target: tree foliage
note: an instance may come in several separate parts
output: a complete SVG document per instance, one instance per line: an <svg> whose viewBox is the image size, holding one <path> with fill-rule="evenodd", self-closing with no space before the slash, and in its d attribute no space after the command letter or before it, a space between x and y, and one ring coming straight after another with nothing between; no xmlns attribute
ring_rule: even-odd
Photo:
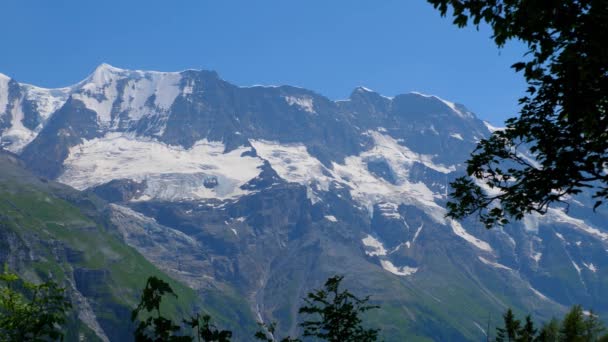
<svg viewBox="0 0 608 342"><path fill-rule="evenodd" d="M178 298L168 283L156 277L150 277L147 281L146 285L142 292L140 302L136 308L132 311L131 320L135 322L143 312L148 316L140 321L135 331L135 341L140 342L159 342L163 341L182 342L193 341L190 337L176 335L180 329L179 325L175 324L172 320L161 315L160 306L164 295L168 294Z"/></svg>
<svg viewBox="0 0 608 342"><path fill-rule="evenodd" d="M364 329L360 315L365 312L378 307L367 304L369 297L360 299L346 290L339 289L343 276L335 276L327 280L325 288L311 292L305 299L306 305L301 308L299 312L309 315L314 315L312 319L303 321L300 325L304 330L304 336L316 337L322 340L333 342L341 341L346 342L353 341L367 342L376 341L379 329ZM182 327L161 314L161 303L164 295L168 295L177 298L169 284L157 277L149 277L143 290L139 304L132 312L132 321L139 321L135 334L135 340L142 342L159 342L163 341L176 342L202 341L207 342L229 342L232 337L232 332L227 330L218 330L211 322L211 317L207 315L196 314L189 319L181 321L184 325L190 328L193 334L180 334ZM299 338L286 337L281 339L275 337L276 329L276 323L259 323L261 329L253 335L256 340L267 342L301 342Z"/></svg>
<svg viewBox="0 0 608 342"><path fill-rule="evenodd" d="M36 341L63 340L63 326L66 322L67 315L71 308L71 304L64 294L64 289L59 287L55 282L49 281L37 285L23 280L16 274L9 271L6 265L0 277L0 323L0 341Z"/></svg>
<svg viewBox="0 0 608 342"><path fill-rule="evenodd" d="M325 288L309 293L305 299L306 305L300 308L299 312L317 317L305 321L300 325L304 330L304 336L313 336L331 342L364 342L377 340L378 329L365 329L362 325L362 320L361 315L369 310L379 308L378 306L368 304L369 296L362 299L358 298L347 290L341 290L340 286L343 276L335 276L328 279L325 284Z"/></svg>
<svg viewBox="0 0 608 342"><path fill-rule="evenodd" d="M608 2L604 0L427 0L444 15L452 13L455 24L462 27L470 23L477 26L484 21L492 28L494 42L500 47L510 40L517 40L526 44L528 50L524 60L513 64L515 71L522 72L528 84L527 92L520 100L521 109L519 117L509 119L504 130L495 131L489 138L481 140L467 163L467 176L459 178L453 182L452 202L448 204L449 216L457 219L475 213L487 227L506 223L511 219L521 219L526 214L534 212L542 214L546 213L550 205L564 201L565 196L578 194L584 189L592 189L596 208L608 198L608 49L605 37L608 27ZM485 192L480 184L494 190Z"/></svg>
<svg viewBox="0 0 608 342"><path fill-rule="evenodd" d="M184 323L195 331L195 335L198 341L213 342L229 342L232 336L232 332L227 330L219 330L215 325L211 323L211 317L206 314L203 315L197 314L188 320L184 320Z"/></svg>
<svg viewBox="0 0 608 342"><path fill-rule="evenodd" d="M595 342L608 340L608 335L602 335L605 329L598 316L591 312L585 313L580 305L576 305L566 314L561 323L557 320L553 319L543 325L539 330L535 328L532 318L528 315L523 323L516 318L511 309L508 309L503 316L503 326L496 329L497 336L495 342L502 342Z"/></svg>
<svg viewBox="0 0 608 342"><path fill-rule="evenodd" d="M146 285L142 292L140 302L136 308L132 311L131 321L140 320L135 332L135 340L139 342L189 342L193 341L216 342L229 342L232 336L232 332L225 330L219 330L211 322L211 316L197 313L189 318L182 321L183 324L188 327L194 332L194 336L191 334L181 335L180 331L182 327L169 318L162 316L160 306L164 295L170 295L176 299L177 297L170 285L166 281L153 276L148 278Z"/></svg>
<svg viewBox="0 0 608 342"><path fill-rule="evenodd" d="M301 342L301 340L297 338L286 337L278 340L275 336L276 330L276 323L274 322L268 324L261 322L259 323L260 329L255 333L254 337L259 341L266 342L274 342L278 341L283 342Z"/></svg>

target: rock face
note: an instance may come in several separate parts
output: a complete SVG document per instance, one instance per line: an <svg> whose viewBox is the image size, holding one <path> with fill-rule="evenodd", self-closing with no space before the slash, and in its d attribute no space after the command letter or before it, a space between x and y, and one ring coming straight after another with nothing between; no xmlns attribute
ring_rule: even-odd
<svg viewBox="0 0 608 342"><path fill-rule="evenodd" d="M20 155L27 167L42 176L97 195L113 203L108 209L110 221L117 226L123 239L156 265L195 289L234 289L234 296L246 300L250 313L265 321L277 320L280 332L296 333L296 313L304 295L334 273L346 274L347 285L357 293L371 294L383 308L376 317L388 341L421 336L441 340L472 340L481 338L489 314L496 318L507 305L547 319L576 302L608 315L608 298L602 295L608 288L608 213L604 208L592 214L593 201L585 194L572 199L569 211L554 207L543 217L532 216L502 229L486 230L472 219L458 222L444 218L449 182L464 172L462 164L478 140L491 134L485 124L463 106L429 95L410 93L389 98L362 87L355 89L347 101L333 101L309 90L287 86L273 87L239 87L222 80L215 72L190 70L179 73L128 71L101 64L89 78L69 88L50 91L23 85L7 78L0 83L0 131L2 145ZM20 112L32 90L36 88L35 104ZM28 129L27 139L14 140L14 131Z"/></svg>

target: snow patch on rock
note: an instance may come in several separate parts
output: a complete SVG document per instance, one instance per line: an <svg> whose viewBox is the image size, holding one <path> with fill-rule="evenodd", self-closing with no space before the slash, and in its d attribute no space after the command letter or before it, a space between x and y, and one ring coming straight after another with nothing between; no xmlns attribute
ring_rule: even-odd
<svg viewBox="0 0 608 342"><path fill-rule="evenodd" d="M240 156L245 152L251 151L249 147L240 147L228 153L223 153L225 148L222 143L204 140L198 141L192 148L186 149L180 146L167 145L154 140L117 133L109 133L103 137L85 141L81 144L71 148L68 156L64 163L65 170L57 180L81 190L105 183L115 179L131 179L137 181L146 181L148 187L144 193L144 197L170 199L234 198L249 192L239 187L259 175L263 161L256 157ZM206 181L212 178L214 187L205 186Z"/></svg>
<svg viewBox="0 0 608 342"><path fill-rule="evenodd" d="M288 96L284 96L285 101L291 106L297 106L303 110L310 113L315 113L313 99L310 97L306 96L302 97Z"/></svg>
<svg viewBox="0 0 608 342"><path fill-rule="evenodd" d="M461 134L457 133L452 133L451 135L450 133L450 137L463 141L464 140Z"/></svg>
<svg viewBox="0 0 608 342"><path fill-rule="evenodd" d="M433 98L440 101L450 108L451 110L459 116L463 118L473 118L474 116L469 112L464 112L459 109L455 103L441 98L437 96L433 95L429 95L418 92L411 92L411 94L413 94L429 98Z"/></svg>
<svg viewBox="0 0 608 342"><path fill-rule="evenodd" d="M331 215L325 215L324 218L329 221L332 222L336 222L338 221L335 216Z"/></svg>
<svg viewBox="0 0 608 342"><path fill-rule="evenodd" d="M0 114L3 114L6 110L8 103L8 85L10 81L10 78L2 74L0 74Z"/></svg>
<svg viewBox="0 0 608 342"><path fill-rule="evenodd" d="M463 239L479 249L488 252L494 251L488 243L477 238L472 235L465 230L460 223L454 220L450 220L450 224L454 233Z"/></svg>
<svg viewBox="0 0 608 342"><path fill-rule="evenodd" d="M367 235L364 239L361 240L364 245L366 250L365 253L369 256L385 256L387 253L387 251L381 242L372 236L371 235Z"/></svg>
<svg viewBox="0 0 608 342"><path fill-rule="evenodd" d="M400 267L395 266L391 261L387 260L380 260L380 261L382 268L391 273L401 276L409 276L417 272L419 268L406 266Z"/></svg>
<svg viewBox="0 0 608 342"><path fill-rule="evenodd" d="M481 256L478 256L478 259L483 263L487 265L491 266L495 268L502 269L506 270L513 271L513 269L499 263L491 261Z"/></svg>

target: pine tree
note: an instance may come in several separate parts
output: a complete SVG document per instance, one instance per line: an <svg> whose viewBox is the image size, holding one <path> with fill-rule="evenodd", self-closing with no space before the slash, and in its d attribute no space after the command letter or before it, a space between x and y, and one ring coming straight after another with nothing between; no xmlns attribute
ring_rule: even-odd
<svg viewBox="0 0 608 342"><path fill-rule="evenodd" d="M602 322L600 321L598 316L591 310L587 316L584 322L584 337L586 341L595 341L599 339L601 334L606 330Z"/></svg>
<svg viewBox="0 0 608 342"><path fill-rule="evenodd" d="M521 322L516 319L510 307L503 316L504 326L503 328L497 328L497 335L496 342L512 342L516 341L516 339L520 330Z"/></svg>
<svg viewBox="0 0 608 342"><path fill-rule="evenodd" d="M562 322L562 326L560 330L560 342L585 342L586 340L584 337L586 330L586 326L582 307L580 305L576 305L567 313Z"/></svg>
<svg viewBox="0 0 608 342"><path fill-rule="evenodd" d="M559 342L560 334L560 323L557 319L553 318L548 322L544 324L541 329L538 336L536 337L535 342Z"/></svg>
<svg viewBox="0 0 608 342"><path fill-rule="evenodd" d="M534 326L534 324L530 315L526 316L524 325L518 332L515 341L520 342L533 342L536 336L537 331Z"/></svg>
<svg viewBox="0 0 608 342"><path fill-rule="evenodd" d="M328 279L325 284L324 289L317 290L308 294L307 298L305 298L306 305L300 308L299 312L316 317L305 321L299 325L304 329L304 336L316 337L329 342L367 342L376 341L379 329L365 329L362 325L362 319L360 315L368 311L380 307L367 304L369 300L369 296L361 299L352 294L347 290L340 290L340 286L343 276L335 276Z"/></svg>

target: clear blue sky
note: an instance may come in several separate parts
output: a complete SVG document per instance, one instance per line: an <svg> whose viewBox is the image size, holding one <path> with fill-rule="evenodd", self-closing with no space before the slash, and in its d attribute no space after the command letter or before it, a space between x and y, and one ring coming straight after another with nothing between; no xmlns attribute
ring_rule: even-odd
<svg viewBox="0 0 608 342"><path fill-rule="evenodd" d="M443 18L424 0L190 0L160 1L72 0L5 0L0 3L0 71L20 81L47 87L67 86L81 80L103 61L120 68L174 71L192 68L217 70L223 79L239 85L264 84L290 84L309 88L333 99L346 98L355 86L364 85L388 96L413 91L434 94L464 104L483 118L497 124L517 113L517 100L526 88L522 78L508 67L520 57L525 49L514 43L499 51L491 40L489 29L457 29L448 18Z"/></svg>

